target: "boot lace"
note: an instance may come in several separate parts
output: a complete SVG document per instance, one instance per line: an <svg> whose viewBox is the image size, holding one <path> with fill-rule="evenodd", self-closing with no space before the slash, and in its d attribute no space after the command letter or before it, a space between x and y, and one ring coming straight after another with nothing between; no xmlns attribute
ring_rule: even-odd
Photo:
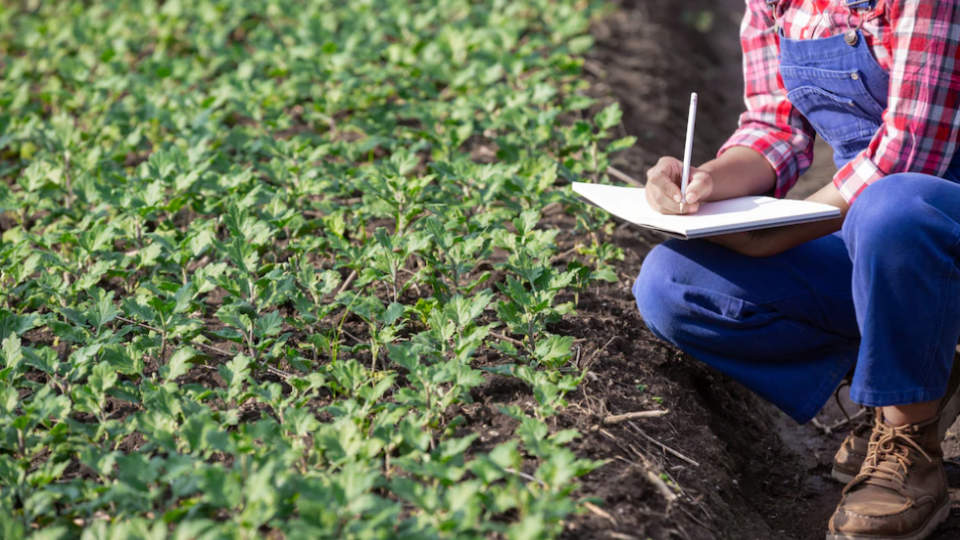
<svg viewBox="0 0 960 540"><path fill-rule="evenodd" d="M874 483L893 488L905 495L904 483L908 474L914 467L915 463L909 450L915 450L929 461L933 461L928 453L911 437L912 429L911 425L893 426L887 424L880 418L874 426L868 449L868 453L860 473L852 483L848 485L844 492L861 483Z"/></svg>
<svg viewBox="0 0 960 540"><path fill-rule="evenodd" d="M855 437L859 437L864 435L872 429L875 422L875 410L871 407L866 407L861 405L859 410L855 414L850 415L844 406L840 398L840 394L843 388L851 386L851 380L848 378L844 378L834 393L834 399L838 407L845 418L848 426L851 428L851 434ZM848 439L845 443L852 443Z"/></svg>

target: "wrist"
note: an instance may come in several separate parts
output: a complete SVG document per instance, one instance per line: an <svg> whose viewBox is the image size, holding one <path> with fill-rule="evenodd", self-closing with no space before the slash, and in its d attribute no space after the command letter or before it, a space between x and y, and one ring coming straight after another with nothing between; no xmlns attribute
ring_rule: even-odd
<svg viewBox="0 0 960 540"><path fill-rule="evenodd" d="M716 187L714 199L725 199L744 196L759 195L770 192L775 188L777 176L773 167L767 159L760 153L748 147L740 146L734 146L727 149L716 158L707 162L703 166L712 176Z"/></svg>

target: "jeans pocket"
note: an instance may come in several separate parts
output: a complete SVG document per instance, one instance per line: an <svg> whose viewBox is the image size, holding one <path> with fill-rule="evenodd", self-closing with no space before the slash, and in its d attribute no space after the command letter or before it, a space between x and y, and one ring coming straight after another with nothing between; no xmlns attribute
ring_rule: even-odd
<svg viewBox="0 0 960 540"><path fill-rule="evenodd" d="M802 86L788 92L787 98L804 116L820 136L836 150L846 153L846 150L858 150L866 146L880 127L881 123L880 116L864 109L871 107L871 103L864 104L861 99L855 99L828 91L816 86Z"/></svg>
<svg viewBox="0 0 960 540"><path fill-rule="evenodd" d="M859 69L850 69L838 70L807 66L781 65L779 69L780 74L787 89L798 89L806 87L815 87L831 95L852 101L861 114L869 118L879 120L886 108L886 100L880 101L875 97L868 87L867 76L873 82L869 85L874 88L874 92L878 92L880 87L886 92L889 81L889 77L885 75L881 78L875 74L868 75ZM863 66L868 71L872 71L871 65Z"/></svg>

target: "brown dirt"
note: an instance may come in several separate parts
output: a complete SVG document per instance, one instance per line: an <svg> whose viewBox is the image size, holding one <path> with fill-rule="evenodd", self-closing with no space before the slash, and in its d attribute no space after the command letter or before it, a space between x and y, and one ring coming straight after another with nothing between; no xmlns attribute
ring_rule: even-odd
<svg viewBox="0 0 960 540"><path fill-rule="evenodd" d="M588 290L582 295L577 316L564 321L557 329L582 339L581 366L588 365L594 375L569 397L571 407L560 417L558 427L577 426L585 435L575 445L581 455L610 462L584 479L578 494L596 503L593 508L567 522L564 538L657 539L764 539L809 540L822 538L842 487L829 479L831 459L845 433L828 433L812 424L801 426L721 374L655 338L644 326L629 290L645 256L662 238L646 231L619 226L611 240L627 254L617 267L619 283ZM639 180L659 156L681 154L689 91L701 93L694 161L708 160L735 127L742 105L738 27L743 7L741 0L619 0L613 13L593 27L597 46L586 66L597 96L619 100L624 108L624 131L639 138L638 145L615 158L614 166ZM835 171L828 146L818 141L815 164L790 195L802 199L826 183ZM665 417L605 427L598 424L604 415L660 408L671 411ZM681 497L669 503L648 478L648 470L670 481ZM960 517L955 513L932 539L960 538ZM821 425L831 426L844 417L832 402L816 418ZM945 445L949 459L960 457L960 439L951 432ZM952 460L947 467L952 486L960 486L960 464ZM520 398L512 387L499 398L508 401ZM561 239L562 246L573 246L573 236ZM843 398L848 411L857 407ZM663 448L675 449L685 460Z"/></svg>

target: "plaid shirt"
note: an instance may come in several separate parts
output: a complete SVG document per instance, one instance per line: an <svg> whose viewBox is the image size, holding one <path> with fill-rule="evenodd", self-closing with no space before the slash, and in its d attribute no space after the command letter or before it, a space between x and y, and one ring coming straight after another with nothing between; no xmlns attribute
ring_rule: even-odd
<svg viewBox="0 0 960 540"><path fill-rule="evenodd" d="M900 172L916 172L939 176L944 174L957 148L960 121L960 0L878 0L876 9L865 14L861 29L878 62L890 75L889 100L882 124L866 149L838 171L832 181L849 204L870 184L887 175ZM747 9L740 31L744 58L746 112L740 117L740 127L721 149L720 153L732 146L747 146L765 155L777 173L776 196L783 197L812 163L814 133L811 126L786 98L786 92L778 71L779 44L772 9L764 0L746 0ZM839 34L858 26L860 15L847 9L843 0L792 0L781 6L779 19L786 37L796 39L814 39Z"/></svg>

